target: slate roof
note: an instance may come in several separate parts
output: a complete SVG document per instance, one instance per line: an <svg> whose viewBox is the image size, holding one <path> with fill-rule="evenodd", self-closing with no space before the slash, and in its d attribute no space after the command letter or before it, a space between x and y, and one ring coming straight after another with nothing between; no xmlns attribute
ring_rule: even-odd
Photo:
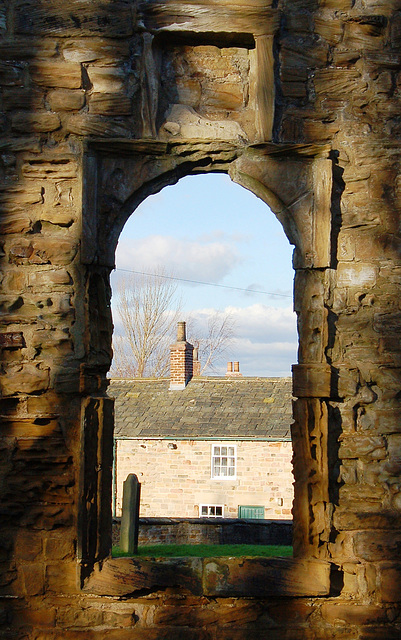
<svg viewBox="0 0 401 640"><path fill-rule="evenodd" d="M223 377L200 377L192 379L184 390L169 391L170 379L114 379L110 381L108 395L115 398L115 438L154 438L193 439L245 439L290 440L290 425L292 421L292 378Z"/></svg>

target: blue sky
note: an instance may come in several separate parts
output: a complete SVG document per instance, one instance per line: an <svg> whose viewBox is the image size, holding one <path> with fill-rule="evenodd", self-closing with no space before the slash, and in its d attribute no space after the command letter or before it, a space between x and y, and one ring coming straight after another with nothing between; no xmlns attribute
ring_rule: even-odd
<svg viewBox="0 0 401 640"><path fill-rule="evenodd" d="M163 269L165 273L180 278L246 289L242 291L220 287L178 282L178 295L182 298L183 318L190 314L206 321L207 317L216 310L231 313L236 323L235 337L230 349L218 365L216 373L224 375L227 360L239 360L243 375L274 376L290 375L291 364L295 362L297 345L295 316L292 309L293 270L291 264L293 247L289 244L280 224L264 202L242 187L233 183L226 174L204 174L183 178L177 183L148 198L134 211L121 234L116 254L116 271L112 277L112 286L121 273L119 269L142 271L150 273ZM113 314L117 332L120 326L114 308ZM251 289L268 293L252 293Z"/></svg>

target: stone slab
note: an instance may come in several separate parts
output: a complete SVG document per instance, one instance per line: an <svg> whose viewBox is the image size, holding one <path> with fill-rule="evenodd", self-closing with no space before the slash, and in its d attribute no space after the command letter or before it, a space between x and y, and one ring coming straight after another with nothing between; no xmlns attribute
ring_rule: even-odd
<svg viewBox="0 0 401 640"><path fill-rule="evenodd" d="M203 594L207 596L224 597L313 596L328 595L330 588L330 563L314 560L309 561L283 558L184 558L154 560L134 557L109 559L96 566L84 585L84 591L100 595L125 596L145 589L175 587L185 588L196 594Z"/></svg>

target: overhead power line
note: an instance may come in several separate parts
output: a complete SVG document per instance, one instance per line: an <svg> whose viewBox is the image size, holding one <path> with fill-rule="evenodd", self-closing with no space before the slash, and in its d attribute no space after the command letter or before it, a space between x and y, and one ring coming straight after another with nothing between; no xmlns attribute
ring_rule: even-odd
<svg viewBox="0 0 401 640"><path fill-rule="evenodd" d="M116 268L115 270L118 271L151 277L155 277L167 279L194 284L217 287L222 288L250 293L262 294L267 295L283 297L288 298L292 298L292 296L287 294L276 293L256 290L220 284L194 280L181 278L173 276L169 276L160 274L154 274L138 271L120 268Z"/></svg>

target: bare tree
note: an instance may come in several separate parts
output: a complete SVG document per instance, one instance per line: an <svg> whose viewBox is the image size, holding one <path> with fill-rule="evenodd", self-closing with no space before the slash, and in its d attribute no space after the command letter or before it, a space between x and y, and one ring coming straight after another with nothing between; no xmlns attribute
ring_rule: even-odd
<svg viewBox="0 0 401 640"><path fill-rule="evenodd" d="M201 374L205 373L208 369L215 370L215 366L216 360L226 352L235 334L235 321L233 315L228 312L217 311L209 316L206 328L202 331L196 318L190 318L188 331L189 341L197 347L199 352L199 358L201 362Z"/></svg>
<svg viewBox="0 0 401 640"><path fill-rule="evenodd" d="M121 279L117 287L117 308L123 331L123 335L116 335L113 340L114 357L111 374L123 377L156 377L168 375L169 365L169 346L174 340L175 329L180 313L180 303L176 296L177 286L165 274L160 271L157 275L134 275Z"/></svg>
<svg viewBox="0 0 401 640"><path fill-rule="evenodd" d="M171 277L159 270L156 275L134 274L121 279L116 289L118 319L117 324L121 323L122 331L113 335L113 359L111 375L121 377L164 377L169 374L170 346L176 339L176 327L181 315L181 303L177 296L177 286ZM213 371L216 360L226 351L234 335L234 320L232 314L218 311L208 316L207 325L203 326L198 317L190 316L187 322L187 335L190 342L197 347L202 366L201 374L209 369Z"/></svg>

